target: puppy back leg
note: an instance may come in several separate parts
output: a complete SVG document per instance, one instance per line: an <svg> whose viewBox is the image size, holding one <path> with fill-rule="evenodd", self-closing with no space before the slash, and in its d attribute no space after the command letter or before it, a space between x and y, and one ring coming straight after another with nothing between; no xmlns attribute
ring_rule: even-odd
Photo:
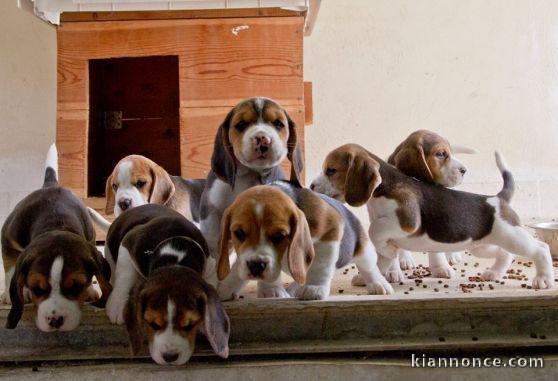
<svg viewBox="0 0 558 381"><path fill-rule="evenodd" d="M455 272L448 262L445 253L441 252L434 252L428 254L429 258L429 262L431 271L432 278L452 278L455 274Z"/></svg>
<svg viewBox="0 0 558 381"><path fill-rule="evenodd" d="M496 245L481 245L470 250L471 254L477 257L484 258L495 258L495 261L491 268L486 270L482 273L481 278L484 281L492 281L500 279L507 271L513 262L514 256Z"/></svg>
<svg viewBox="0 0 558 381"><path fill-rule="evenodd" d="M403 270L410 270L416 268L416 263L412 255L412 253L406 250L400 250L398 254L400 264L400 268Z"/></svg>
<svg viewBox="0 0 558 381"><path fill-rule="evenodd" d="M119 249L114 278L113 289L106 303L106 313L112 323L117 324L123 324L124 322L123 314L124 308L128 300L131 289L137 281L139 277L128 249L121 245Z"/></svg>
<svg viewBox="0 0 558 381"><path fill-rule="evenodd" d="M395 283L399 283L405 281L405 275L401 269L400 264L398 258L388 258L378 254L378 266L381 272L385 277L388 282Z"/></svg>
<svg viewBox="0 0 558 381"><path fill-rule="evenodd" d="M378 294L380 295L393 294L394 292L393 288L381 273L377 265L378 257L376 251L371 242L367 242L364 247L363 251L354 257L353 261L357 267L370 294Z"/></svg>
<svg viewBox="0 0 558 381"><path fill-rule="evenodd" d="M316 241L314 244L315 257L308 270L306 283L295 291L295 297L304 300L320 300L325 298L330 295L331 282L336 269L336 263L339 257L340 241Z"/></svg>
<svg viewBox="0 0 558 381"><path fill-rule="evenodd" d="M447 252L445 253L447 261L451 265L455 265L461 263L462 259L462 252Z"/></svg>

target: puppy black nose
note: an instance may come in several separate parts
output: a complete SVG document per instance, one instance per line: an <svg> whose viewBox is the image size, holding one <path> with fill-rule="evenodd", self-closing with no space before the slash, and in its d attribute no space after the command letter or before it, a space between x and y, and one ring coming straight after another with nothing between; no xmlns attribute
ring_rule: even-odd
<svg viewBox="0 0 558 381"><path fill-rule="evenodd" d="M179 356L179 354L177 353L165 352L167 353L163 353L162 356L165 362L170 363L171 363L177 360Z"/></svg>
<svg viewBox="0 0 558 381"><path fill-rule="evenodd" d="M56 329L60 328L63 325L64 321L64 317L60 316L61 317L54 317L50 318L49 322L49 326Z"/></svg>
<svg viewBox="0 0 558 381"><path fill-rule="evenodd" d="M461 167L459 170L459 171L463 176L467 171L467 169L465 167Z"/></svg>
<svg viewBox="0 0 558 381"><path fill-rule="evenodd" d="M271 145L271 138L265 135L258 135L253 138L253 142L255 150L261 152L259 153L264 154L268 152Z"/></svg>
<svg viewBox="0 0 558 381"><path fill-rule="evenodd" d="M315 189L315 185L313 182L310 186L310 189L313 190Z"/></svg>
<svg viewBox="0 0 558 381"><path fill-rule="evenodd" d="M257 277L261 275L265 269L267 265L267 263L263 261L259 260L253 260L247 262L247 265L252 275Z"/></svg>
<svg viewBox="0 0 558 381"><path fill-rule="evenodd" d="M127 198L128 199L122 199L118 201L118 205L122 211L127 210L130 206L132 202L132 200Z"/></svg>

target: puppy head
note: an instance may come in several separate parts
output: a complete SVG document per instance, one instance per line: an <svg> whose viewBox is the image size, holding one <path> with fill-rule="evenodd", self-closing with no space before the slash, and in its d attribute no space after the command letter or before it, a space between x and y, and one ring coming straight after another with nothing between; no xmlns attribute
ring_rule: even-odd
<svg viewBox="0 0 558 381"><path fill-rule="evenodd" d="M303 213L285 193L272 186L259 186L253 187L239 195L230 207L226 209L222 220L220 240L220 254L218 266L218 276L221 281L227 276L230 270L229 257L229 244L231 240L238 256L238 274L241 279L258 279L268 282L276 280L280 276L282 261L286 259L292 276L297 283L304 284L307 270L314 256L311 234L307 221Z"/></svg>
<svg viewBox="0 0 558 381"><path fill-rule="evenodd" d="M214 288L206 283L197 273L184 266L167 266L156 270L146 282L139 284L133 289L124 311L124 316L131 343L132 353L137 354L143 346L144 336L148 338L150 355L155 362L162 365L181 365L187 362L194 352L196 335L198 331L203 332L217 355L228 358L228 342L230 331L229 319Z"/></svg>
<svg viewBox="0 0 558 381"><path fill-rule="evenodd" d="M388 162L396 167L407 175L424 181L437 183L446 187L453 187L461 184L467 168L452 155L457 152L466 153L472 153L475 151L461 147L452 148L447 140L434 132L424 130L420 130L413 133L404 141L399 145L389 158Z"/></svg>
<svg viewBox="0 0 558 381"><path fill-rule="evenodd" d="M274 101L268 98L259 97L249 99L241 102L230 111L219 128L215 141L211 164L213 172L222 180L234 186L236 172L238 164L263 174L279 164L286 156L291 162L291 180L300 184L299 176L303 166L302 156L297 140L296 126L284 108Z"/></svg>
<svg viewBox="0 0 558 381"><path fill-rule="evenodd" d="M122 159L115 167L112 173L107 180L106 185L106 206L105 210L108 215L112 212L117 216L127 209L150 203L157 204L164 204L171 198L175 191L175 187L168 173L161 167L146 157L138 155L131 155Z"/></svg>
<svg viewBox="0 0 558 381"><path fill-rule="evenodd" d="M336 149L328 154L323 164L323 173L311 183L311 189L317 192L325 194L342 202L346 202L353 206L359 206L367 202L375 189L379 186L382 180L379 172L380 164L370 153L360 146L355 144L347 144Z"/></svg>
<svg viewBox="0 0 558 381"><path fill-rule="evenodd" d="M81 316L81 304L86 301L93 301L102 307L111 291L111 287L108 281L110 277L110 267L106 261L93 245L87 242L77 235L69 232L49 232L41 235L35 239L31 243L19 257L11 282L9 291L12 304L7 320L6 327L12 329L16 327L23 313L24 297L24 288L30 291L32 301L37 308L36 325L41 331L48 332L59 330L68 331L75 329L79 324ZM92 290L91 285L93 275L97 278L103 294L100 299Z"/></svg>

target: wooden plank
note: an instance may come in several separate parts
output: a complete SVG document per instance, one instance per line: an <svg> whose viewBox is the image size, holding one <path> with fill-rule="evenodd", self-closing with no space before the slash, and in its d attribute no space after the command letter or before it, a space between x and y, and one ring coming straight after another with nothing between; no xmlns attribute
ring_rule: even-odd
<svg viewBox="0 0 558 381"><path fill-rule="evenodd" d="M214 141L217 130L226 115L230 111L230 107L209 107L205 108L181 108L180 116L181 118L181 162L182 176L189 178L205 178L210 170L210 160L213 149ZM301 146L304 154L304 108L297 106L285 106L287 110L296 124ZM288 175L291 167L289 163L286 159L282 166Z"/></svg>
<svg viewBox="0 0 558 381"><path fill-rule="evenodd" d="M305 125L309 125L313 124L313 99L312 86L312 82L304 82L304 96L305 118Z"/></svg>
<svg viewBox="0 0 558 381"><path fill-rule="evenodd" d="M264 95L276 99L285 105L303 105L302 58L302 45L304 17L279 17L212 19L85 22L64 23L58 29L58 109L79 108L88 109L88 84L87 61L91 59L159 55L179 55L181 107L233 106L240 100L256 95Z"/></svg>
<svg viewBox="0 0 558 381"><path fill-rule="evenodd" d="M63 12L60 19L62 24L69 22L111 21L142 20L188 19L230 18L276 17L306 16L306 11L300 11L275 7L273 8L245 8L211 9L178 10L164 11L118 11L112 12L108 11L92 12Z"/></svg>
<svg viewBox="0 0 558 381"><path fill-rule="evenodd" d="M60 183L65 186L73 190L79 197L86 197L87 166L88 118L88 110L59 110L57 117L57 132L56 141L59 154L59 169Z"/></svg>

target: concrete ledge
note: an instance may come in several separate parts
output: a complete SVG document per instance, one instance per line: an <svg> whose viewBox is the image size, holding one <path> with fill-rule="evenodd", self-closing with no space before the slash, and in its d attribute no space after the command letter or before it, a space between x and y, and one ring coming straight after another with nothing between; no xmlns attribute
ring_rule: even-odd
<svg viewBox="0 0 558 381"><path fill-rule="evenodd" d="M269 300L243 300L225 304L232 322L230 349L231 355L302 353L376 352L400 350L446 350L541 347L558 344L558 304L555 295L540 295L514 298L443 298L388 300L377 297L335 297L327 301ZM110 325L103 311L86 306L81 326L73 332L45 334L37 330L33 321L33 311L29 305L18 328L14 330L0 329L0 362L118 359L130 358L127 335L123 327ZM201 339L196 350L196 356L207 356L213 353ZM0 322L4 323L9 309L4 305L0 310Z"/></svg>

